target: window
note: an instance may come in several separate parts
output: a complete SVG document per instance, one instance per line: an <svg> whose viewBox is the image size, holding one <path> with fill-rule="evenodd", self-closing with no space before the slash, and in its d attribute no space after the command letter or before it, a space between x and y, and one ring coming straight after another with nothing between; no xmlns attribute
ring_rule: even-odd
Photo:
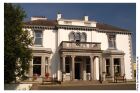
<svg viewBox="0 0 140 93"><path fill-rule="evenodd" d="M35 35L33 36L35 36L34 40L35 38L34 44L37 46L41 46L42 44L42 40L43 36L42 35L42 31L38 30L34 31Z"/></svg>
<svg viewBox="0 0 140 93"><path fill-rule="evenodd" d="M109 34L108 37L109 48L116 48L116 38L114 34L112 35L113 34Z"/></svg>
<svg viewBox="0 0 140 93"><path fill-rule="evenodd" d="M65 65L66 73L70 73L70 58L68 57L66 57L66 59L65 63L66 61Z"/></svg>
<svg viewBox="0 0 140 93"><path fill-rule="evenodd" d="M80 42L81 36L80 38L80 33L78 31L75 36L75 38L76 42Z"/></svg>
<svg viewBox="0 0 140 93"><path fill-rule="evenodd" d="M106 76L110 76L110 60L108 59L106 59Z"/></svg>
<svg viewBox="0 0 140 93"><path fill-rule="evenodd" d="M86 42L87 38L87 34L85 32L81 33L80 32L74 33L76 32L71 32L69 35L69 41L74 41L79 45L80 42Z"/></svg>
<svg viewBox="0 0 140 93"><path fill-rule="evenodd" d="M120 59L119 58L115 58L114 61L114 74L120 74L120 68L121 70L120 65Z"/></svg>
<svg viewBox="0 0 140 93"><path fill-rule="evenodd" d="M90 73L90 59L88 57L86 60L86 73Z"/></svg>
<svg viewBox="0 0 140 93"><path fill-rule="evenodd" d="M41 57L33 57L33 76L34 74L41 75Z"/></svg>
<svg viewBox="0 0 140 93"><path fill-rule="evenodd" d="M72 31L69 35L69 40L71 41L75 41L75 33L73 32Z"/></svg>
<svg viewBox="0 0 140 93"><path fill-rule="evenodd" d="M81 36L81 40L82 42L86 42L86 33L82 33Z"/></svg>

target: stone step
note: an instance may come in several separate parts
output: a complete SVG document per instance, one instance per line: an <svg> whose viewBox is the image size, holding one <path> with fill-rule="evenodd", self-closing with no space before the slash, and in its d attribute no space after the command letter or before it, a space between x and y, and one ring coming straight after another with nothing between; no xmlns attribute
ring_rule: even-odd
<svg viewBox="0 0 140 93"><path fill-rule="evenodd" d="M65 81L61 83L64 84L83 84L81 85L86 84L99 84L101 83L97 80L95 81Z"/></svg>

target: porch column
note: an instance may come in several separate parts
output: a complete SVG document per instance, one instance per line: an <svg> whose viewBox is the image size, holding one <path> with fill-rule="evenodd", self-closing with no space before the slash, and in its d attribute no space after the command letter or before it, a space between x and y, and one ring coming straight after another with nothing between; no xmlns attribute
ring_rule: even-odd
<svg viewBox="0 0 140 93"><path fill-rule="evenodd" d="M50 57L48 57L48 72L50 75L48 76L51 76L51 68L50 63L51 65L50 61Z"/></svg>
<svg viewBox="0 0 140 93"><path fill-rule="evenodd" d="M45 56L42 56L41 59L41 76L44 77L45 77Z"/></svg>
<svg viewBox="0 0 140 93"><path fill-rule="evenodd" d="M94 78L92 79L97 80L96 77L96 56L94 59L93 68L94 72L93 70L94 74L93 76Z"/></svg>
<svg viewBox="0 0 140 93"><path fill-rule="evenodd" d="M124 57L121 57L120 61L121 69L121 75L122 77L125 73L125 68L124 61Z"/></svg>
<svg viewBox="0 0 140 93"><path fill-rule="evenodd" d="M110 69L112 80L113 82L114 80L114 61L112 57L110 59Z"/></svg>
<svg viewBox="0 0 140 93"><path fill-rule="evenodd" d="M86 77L87 77L86 70L86 58L82 59L84 60L83 65L83 80L87 80Z"/></svg>
<svg viewBox="0 0 140 93"><path fill-rule="evenodd" d="M102 58L103 57L99 56L99 80L102 81Z"/></svg>
<svg viewBox="0 0 140 93"><path fill-rule="evenodd" d="M105 81L106 75L106 62L105 58L103 58L103 62L101 63L103 63L102 68L103 66L103 73L102 71L103 77L103 81Z"/></svg>
<svg viewBox="0 0 140 93"><path fill-rule="evenodd" d="M91 80L95 79L93 77L93 57L95 56L90 56L90 60L91 70Z"/></svg>
<svg viewBox="0 0 140 93"><path fill-rule="evenodd" d="M65 77L65 73L64 75L65 71L65 57L67 56L62 56L62 67L63 65L62 70L62 81L64 81Z"/></svg>
<svg viewBox="0 0 140 93"><path fill-rule="evenodd" d="M63 58L63 74L65 71L65 58L66 56L61 57Z"/></svg>
<svg viewBox="0 0 140 93"><path fill-rule="evenodd" d="M72 71L71 76L71 80L74 80L75 78L75 61L74 63L75 59L74 61L75 57L76 56L71 56L72 60Z"/></svg>

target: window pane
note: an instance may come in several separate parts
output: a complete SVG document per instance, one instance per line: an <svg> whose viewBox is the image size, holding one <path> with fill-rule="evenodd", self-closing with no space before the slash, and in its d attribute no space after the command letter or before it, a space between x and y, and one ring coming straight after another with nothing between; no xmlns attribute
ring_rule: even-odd
<svg viewBox="0 0 140 93"><path fill-rule="evenodd" d="M42 38L35 38L35 44L38 45L42 45Z"/></svg>
<svg viewBox="0 0 140 93"><path fill-rule="evenodd" d="M110 76L110 66L106 66L106 75L109 76Z"/></svg>
<svg viewBox="0 0 140 93"><path fill-rule="evenodd" d="M86 65L86 73L90 73L90 65Z"/></svg>
<svg viewBox="0 0 140 93"><path fill-rule="evenodd" d="M110 60L108 59L106 59L106 65L110 65Z"/></svg>
<svg viewBox="0 0 140 93"><path fill-rule="evenodd" d="M114 65L120 65L120 59L119 58L115 58L114 61Z"/></svg>
<svg viewBox="0 0 140 93"><path fill-rule="evenodd" d="M69 41L74 41L75 37L74 33L70 33L69 39L71 40Z"/></svg>
<svg viewBox="0 0 140 93"><path fill-rule="evenodd" d="M36 74L41 75L41 65L34 65L33 68L33 74Z"/></svg>
<svg viewBox="0 0 140 93"><path fill-rule="evenodd" d="M70 73L70 65L66 65L66 73Z"/></svg>
<svg viewBox="0 0 140 93"><path fill-rule="evenodd" d="M42 31L35 31L35 37L42 37Z"/></svg>
<svg viewBox="0 0 140 93"><path fill-rule="evenodd" d="M115 74L121 73L120 72L120 66L114 66L114 70Z"/></svg>
<svg viewBox="0 0 140 93"><path fill-rule="evenodd" d="M41 64L41 57L34 57L33 60L33 64Z"/></svg>
<svg viewBox="0 0 140 93"><path fill-rule="evenodd" d="M111 48L115 48L116 47L115 40L115 35L109 35L108 38L109 47Z"/></svg>
<svg viewBox="0 0 140 93"><path fill-rule="evenodd" d="M84 33L82 33L81 40L82 42L86 42L86 34Z"/></svg>
<svg viewBox="0 0 140 93"><path fill-rule="evenodd" d="M79 40L80 42L80 33L76 33L76 40Z"/></svg>

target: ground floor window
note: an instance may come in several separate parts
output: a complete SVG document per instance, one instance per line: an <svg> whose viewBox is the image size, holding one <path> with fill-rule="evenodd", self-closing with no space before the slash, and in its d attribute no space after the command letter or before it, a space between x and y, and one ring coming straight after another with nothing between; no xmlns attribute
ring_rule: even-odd
<svg viewBox="0 0 140 93"><path fill-rule="evenodd" d="M33 75L34 75L36 74L40 76L41 74L41 57L33 57Z"/></svg>
<svg viewBox="0 0 140 93"><path fill-rule="evenodd" d="M110 76L110 60L108 59L106 59L106 76Z"/></svg>
<svg viewBox="0 0 140 93"><path fill-rule="evenodd" d="M120 59L119 58L115 58L114 61L114 74L116 75L120 74L121 67L120 69L121 66L120 65Z"/></svg>
<svg viewBox="0 0 140 93"><path fill-rule="evenodd" d="M90 73L91 69L90 68L90 59L88 57L86 60L86 73Z"/></svg>
<svg viewBox="0 0 140 93"><path fill-rule="evenodd" d="M66 73L70 73L70 57L66 57L65 66Z"/></svg>

